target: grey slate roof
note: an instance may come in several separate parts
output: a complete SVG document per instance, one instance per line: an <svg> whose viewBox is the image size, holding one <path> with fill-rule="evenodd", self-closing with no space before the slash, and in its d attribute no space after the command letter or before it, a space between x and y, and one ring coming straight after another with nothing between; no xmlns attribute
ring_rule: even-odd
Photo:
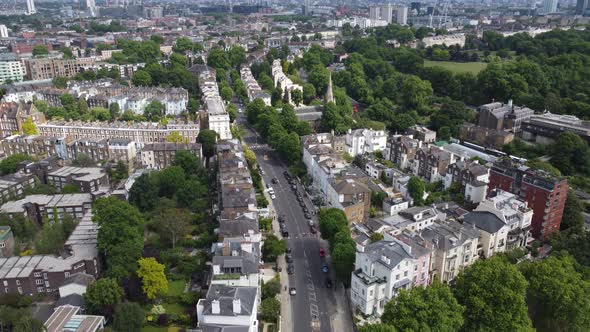
<svg viewBox="0 0 590 332"><path fill-rule="evenodd" d="M198 332L248 332L250 328L249 326L227 326L221 325L205 324L201 324L200 329L197 329Z"/></svg>
<svg viewBox="0 0 590 332"><path fill-rule="evenodd" d="M469 213L464 216L464 223L475 225L479 229L483 230L489 233L496 233L506 224L494 214L486 211L474 211Z"/></svg>
<svg viewBox="0 0 590 332"><path fill-rule="evenodd" d="M218 256L220 255L213 256L212 263L216 265L219 264L222 268L241 268L241 275L258 273L259 271L258 265L256 261L256 257L253 255L242 251L241 256Z"/></svg>
<svg viewBox="0 0 590 332"><path fill-rule="evenodd" d="M222 235L226 237L238 237L248 233L249 230L253 230L257 234L259 228L258 221L244 217L243 219L238 221L231 220L221 220L219 228L219 235Z"/></svg>
<svg viewBox="0 0 590 332"><path fill-rule="evenodd" d="M249 316L253 311L257 296L257 287L233 287L222 285L214 284L210 286L207 294L205 302L204 300L203 315L213 315L211 302L214 300L218 300L220 305L220 316L237 316L233 311L233 299L239 299L241 303L241 311L240 316Z"/></svg>
<svg viewBox="0 0 590 332"><path fill-rule="evenodd" d="M410 253L406 251L404 247L399 244L399 243L391 241L380 241L370 244L365 247L365 252L366 254L372 262L378 262L390 269L396 266L405 259L412 259L413 257ZM389 263L384 262L380 257L384 256L390 259Z"/></svg>

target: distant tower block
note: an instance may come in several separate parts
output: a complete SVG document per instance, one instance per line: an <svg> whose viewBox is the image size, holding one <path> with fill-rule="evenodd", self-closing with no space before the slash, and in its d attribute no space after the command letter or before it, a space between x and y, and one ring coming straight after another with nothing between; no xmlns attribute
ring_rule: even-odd
<svg viewBox="0 0 590 332"><path fill-rule="evenodd" d="M26 1L27 7L27 13L28 15L35 14L36 12L36 10L34 0L28 0Z"/></svg>

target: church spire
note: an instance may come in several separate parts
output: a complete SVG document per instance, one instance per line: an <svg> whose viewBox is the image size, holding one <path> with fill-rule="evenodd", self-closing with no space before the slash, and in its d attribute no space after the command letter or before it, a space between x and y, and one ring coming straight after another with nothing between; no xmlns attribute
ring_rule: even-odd
<svg viewBox="0 0 590 332"><path fill-rule="evenodd" d="M335 101L333 93L333 89L332 82L331 73L330 71L329 78L329 82L326 93L325 94L325 103L329 103L330 102L335 103Z"/></svg>

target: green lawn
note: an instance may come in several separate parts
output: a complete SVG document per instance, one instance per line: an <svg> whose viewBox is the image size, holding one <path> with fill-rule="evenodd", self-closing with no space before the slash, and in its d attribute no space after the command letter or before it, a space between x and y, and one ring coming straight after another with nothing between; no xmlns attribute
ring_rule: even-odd
<svg viewBox="0 0 590 332"><path fill-rule="evenodd" d="M436 61L424 60L424 66L427 67L439 66L447 69L455 73L455 74L468 72L472 73L476 75L482 70L486 68L487 63L481 62L468 62L464 63L447 61Z"/></svg>
<svg viewBox="0 0 590 332"><path fill-rule="evenodd" d="M185 307L180 304L176 303L163 303L162 305L165 309L167 314L178 314L176 315L182 314L184 313Z"/></svg>
<svg viewBox="0 0 590 332"><path fill-rule="evenodd" d="M173 280L168 282L168 291L167 295L170 296L179 296L183 294L185 287L185 281L183 280Z"/></svg>

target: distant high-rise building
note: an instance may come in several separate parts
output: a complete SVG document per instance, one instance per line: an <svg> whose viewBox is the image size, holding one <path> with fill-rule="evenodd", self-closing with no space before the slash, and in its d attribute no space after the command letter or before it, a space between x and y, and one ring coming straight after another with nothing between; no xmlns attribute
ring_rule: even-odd
<svg viewBox="0 0 590 332"><path fill-rule="evenodd" d="M36 12L36 10L34 0L27 0L26 5L27 3L27 13L28 15L35 14Z"/></svg>
<svg viewBox="0 0 590 332"><path fill-rule="evenodd" d="M411 2L410 6L410 10L416 10L417 13L419 13L421 8L421 3L419 2Z"/></svg>
<svg viewBox="0 0 590 332"><path fill-rule="evenodd" d="M587 15L589 0L577 0L576 13L578 15Z"/></svg>
<svg viewBox="0 0 590 332"><path fill-rule="evenodd" d="M557 11L558 0L545 0L543 1L542 14L545 14L556 13Z"/></svg>
<svg viewBox="0 0 590 332"><path fill-rule="evenodd" d="M0 25L0 37L3 38L7 38L8 36L8 30L6 26L6 25L1 24L3 25Z"/></svg>
<svg viewBox="0 0 590 332"><path fill-rule="evenodd" d="M369 7L369 18L372 20L379 20L386 21L389 23L391 23L393 19L393 12L394 8L390 5L374 5Z"/></svg>
<svg viewBox="0 0 590 332"><path fill-rule="evenodd" d="M86 5L89 12L90 16L95 17L96 15L96 9L95 0L86 0Z"/></svg>
<svg viewBox="0 0 590 332"><path fill-rule="evenodd" d="M396 19L396 23L400 25L407 25L408 11L408 7L404 6L397 6L399 7L395 7L395 11L396 15L395 14Z"/></svg>

